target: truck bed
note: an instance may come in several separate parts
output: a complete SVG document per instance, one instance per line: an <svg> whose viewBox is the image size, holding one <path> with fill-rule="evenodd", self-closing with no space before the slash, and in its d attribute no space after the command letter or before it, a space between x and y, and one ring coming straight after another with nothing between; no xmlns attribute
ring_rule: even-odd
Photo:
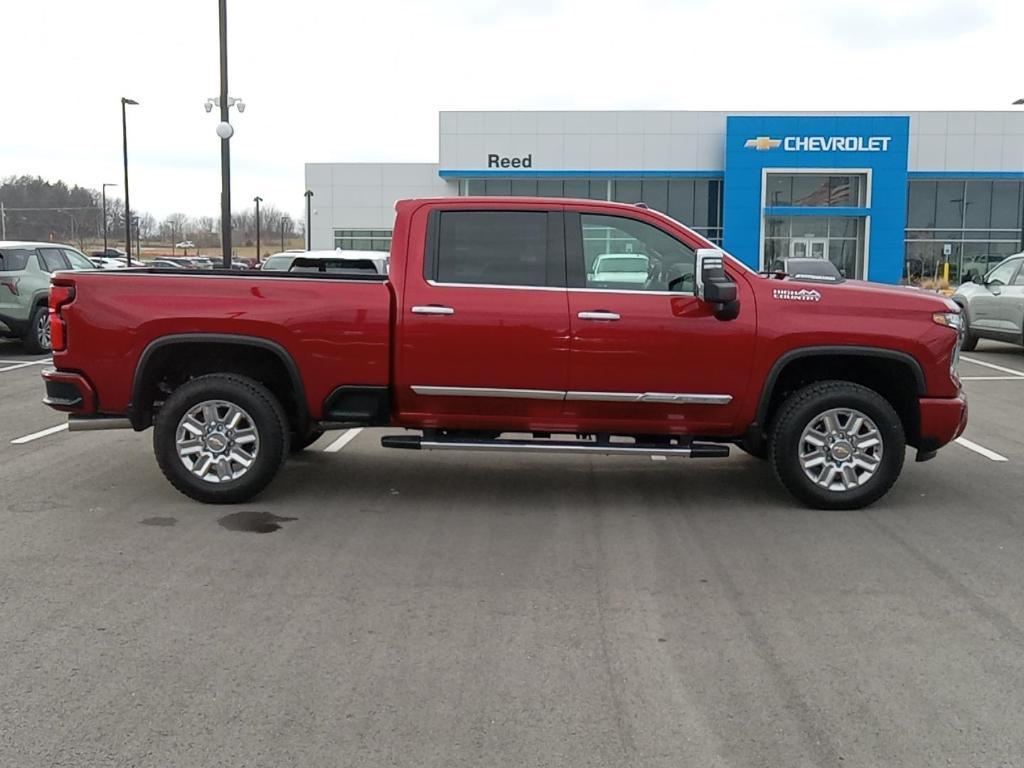
<svg viewBox="0 0 1024 768"><path fill-rule="evenodd" d="M53 353L56 368L68 371L86 371L96 392L98 413L124 413L130 406L133 382L124 372L134 370L147 347L157 339L192 334L245 335L276 344L289 352L305 385L306 404L311 418L319 418L328 395L339 385L387 386L389 379L391 288L385 277L318 274L215 272L204 270L129 270L64 273L54 278L54 284L75 286L75 300L62 309L71 330L67 350Z"/></svg>

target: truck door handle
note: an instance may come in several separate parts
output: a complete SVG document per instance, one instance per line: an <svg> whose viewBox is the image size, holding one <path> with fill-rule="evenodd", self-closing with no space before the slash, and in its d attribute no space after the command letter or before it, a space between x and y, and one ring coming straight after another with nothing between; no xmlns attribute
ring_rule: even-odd
<svg viewBox="0 0 1024 768"><path fill-rule="evenodd" d="M456 311L452 308L447 306L435 305L418 305L411 308L411 312L416 314L435 315L454 315Z"/></svg>
<svg viewBox="0 0 1024 768"><path fill-rule="evenodd" d="M577 316L582 320L615 321L620 320L620 316L618 313L601 310L597 310L593 311L587 311L579 312Z"/></svg>

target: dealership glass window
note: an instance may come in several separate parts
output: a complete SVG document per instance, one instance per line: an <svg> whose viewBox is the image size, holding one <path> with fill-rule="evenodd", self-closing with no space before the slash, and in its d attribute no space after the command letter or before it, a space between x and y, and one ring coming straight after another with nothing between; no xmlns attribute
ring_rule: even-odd
<svg viewBox="0 0 1024 768"><path fill-rule="evenodd" d="M964 228L974 230L986 230L990 228L992 207L992 182L988 180L977 181L973 180L967 180L965 185L964 204Z"/></svg>
<svg viewBox="0 0 1024 768"><path fill-rule="evenodd" d="M510 193L514 196L537 196L538 192L538 182L534 179L511 179L511 189Z"/></svg>
<svg viewBox="0 0 1024 768"><path fill-rule="evenodd" d="M965 189L963 181L938 181L937 185L936 204L936 216L935 227L942 229L958 229L963 227L963 214Z"/></svg>
<svg viewBox="0 0 1024 768"><path fill-rule="evenodd" d="M788 217L766 217L764 250L762 263L765 268L778 259L799 256L809 253L823 241L826 257L848 277L862 279L863 275L864 219L859 217L792 216Z"/></svg>
<svg viewBox="0 0 1024 768"><path fill-rule="evenodd" d="M905 245L904 281L913 283L942 276L945 262L950 264L950 283L956 284L984 274L1006 256L1020 251L1022 183L1016 180L968 179L934 180L916 179L910 181L908 187L908 220ZM943 252L947 244L951 253L947 257Z"/></svg>
<svg viewBox="0 0 1024 768"><path fill-rule="evenodd" d="M1008 229L1020 231L1021 225L1022 204L1021 200L1022 182L997 180L992 182L992 199L991 225L992 229Z"/></svg>
<svg viewBox="0 0 1024 768"><path fill-rule="evenodd" d="M935 228L936 190L936 181L910 181L908 185L908 228Z"/></svg>
<svg viewBox="0 0 1024 768"><path fill-rule="evenodd" d="M766 206L833 207L859 207L864 205L865 180L862 175L855 174L845 175L832 175L808 173L784 174L770 173L766 176L765 189Z"/></svg>
<svg viewBox="0 0 1024 768"><path fill-rule="evenodd" d="M441 282L452 283L532 286L548 286L547 249L547 214L540 212L510 211L449 211L440 213L436 279Z"/></svg>
<svg viewBox="0 0 1024 768"><path fill-rule="evenodd" d="M388 229L335 229L334 234L334 249L389 252L391 248L392 230Z"/></svg>
<svg viewBox="0 0 1024 768"><path fill-rule="evenodd" d="M669 179L643 179L641 185L641 195L639 199L656 211L667 213L668 209L668 197Z"/></svg>

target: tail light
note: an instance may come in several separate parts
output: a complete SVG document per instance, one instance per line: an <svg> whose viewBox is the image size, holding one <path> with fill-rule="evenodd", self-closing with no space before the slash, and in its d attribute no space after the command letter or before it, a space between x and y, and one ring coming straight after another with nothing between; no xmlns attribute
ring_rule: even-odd
<svg viewBox="0 0 1024 768"><path fill-rule="evenodd" d="M11 293L16 296L19 295L19 282L20 278L2 278L0 281L0 286L6 287Z"/></svg>
<svg viewBox="0 0 1024 768"><path fill-rule="evenodd" d="M49 297L49 317L51 328L51 343L52 351L57 352L65 350L67 345L67 332L66 323L62 316L62 308L72 302L75 296L75 290L74 286L58 285L51 285Z"/></svg>

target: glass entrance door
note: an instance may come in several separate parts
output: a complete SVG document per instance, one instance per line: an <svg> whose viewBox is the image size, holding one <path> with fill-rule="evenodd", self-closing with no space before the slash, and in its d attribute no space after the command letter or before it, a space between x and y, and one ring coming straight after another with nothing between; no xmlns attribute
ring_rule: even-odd
<svg viewBox="0 0 1024 768"><path fill-rule="evenodd" d="M828 260L828 238L818 237L797 237L791 239L790 246L790 258L811 258Z"/></svg>

